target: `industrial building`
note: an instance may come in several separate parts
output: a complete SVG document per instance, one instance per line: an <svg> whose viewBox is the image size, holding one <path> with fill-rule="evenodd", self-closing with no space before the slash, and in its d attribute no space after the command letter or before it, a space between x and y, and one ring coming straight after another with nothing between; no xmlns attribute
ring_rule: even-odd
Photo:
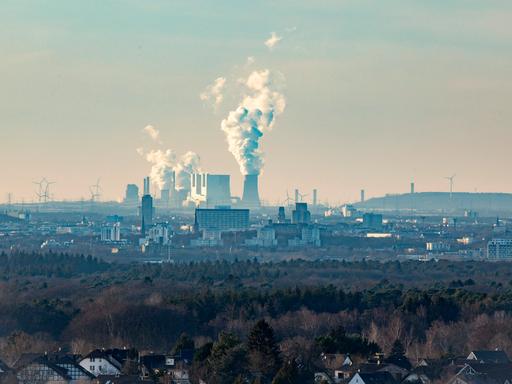
<svg viewBox="0 0 512 384"><path fill-rule="evenodd" d="M363 216L363 226L364 228L373 229L381 229L383 224L383 218L382 214L369 213L365 213Z"/></svg>
<svg viewBox="0 0 512 384"><path fill-rule="evenodd" d="M487 258L491 260L495 260L512 259L512 239L493 239L488 242L487 247Z"/></svg>
<svg viewBox="0 0 512 384"><path fill-rule="evenodd" d="M116 223L112 225L106 225L102 226L101 230L101 234L100 237L102 242L120 242L121 238L120 223Z"/></svg>
<svg viewBox="0 0 512 384"><path fill-rule="evenodd" d="M133 204L134 205L138 204L139 198L139 189L137 185L133 184L128 184L126 187L125 197L124 199L124 203L132 205Z"/></svg>
<svg viewBox="0 0 512 384"><path fill-rule="evenodd" d="M209 208L213 208L216 206L231 206L230 175L226 175L203 173L195 173L190 175L191 183L191 198L197 206Z"/></svg>
<svg viewBox="0 0 512 384"><path fill-rule="evenodd" d="M149 228L147 237L149 241L155 244L162 245L170 245L172 236L172 231L168 223L158 223Z"/></svg>
<svg viewBox="0 0 512 384"><path fill-rule="evenodd" d="M295 210L292 211L292 223L295 224L306 224L310 223L311 219L311 214L308 209L307 203L296 203L295 206Z"/></svg>
<svg viewBox="0 0 512 384"><path fill-rule="evenodd" d="M304 226L301 231L301 238L295 238L288 240L288 247L301 247L312 246L317 247L321 246L320 230L317 226L313 225Z"/></svg>
<svg viewBox="0 0 512 384"><path fill-rule="evenodd" d="M223 246L222 232L218 230L210 230L204 229L201 238L191 240L191 247L216 247Z"/></svg>
<svg viewBox="0 0 512 384"><path fill-rule="evenodd" d="M263 227L258 230L256 238L246 240L245 243L246 246L263 247L277 247L278 243L276 235L276 231L272 225L268 225Z"/></svg>
<svg viewBox="0 0 512 384"><path fill-rule="evenodd" d="M249 227L249 209L237 209L220 208L216 209L196 209L195 212L195 223L194 223L196 231L209 230L230 231L247 230Z"/></svg>

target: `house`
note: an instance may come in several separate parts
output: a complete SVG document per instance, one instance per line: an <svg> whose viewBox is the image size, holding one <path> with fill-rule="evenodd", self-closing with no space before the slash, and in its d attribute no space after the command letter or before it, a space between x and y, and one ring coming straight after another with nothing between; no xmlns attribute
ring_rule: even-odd
<svg viewBox="0 0 512 384"><path fill-rule="evenodd" d="M398 381L388 372L382 372L376 371L378 372L365 373L359 372L354 375L348 384L398 384Z"/></svg>
<svg viewBox="0 0 512 384"><path fill-rule="evenodd" d="M19 360L15 363L16 377L19 384L33 384L56 383L62 383L69 384L73 382L71 376L67 374L67 370L49 361L46 356L27 354L21 356Z"/></svg>
<svg viewBox="0 0 512 384"><path fill-rule="evenodd" d="M448 384L512 384L512 363L502 364L486 364L476 363L472 364L468 363L451 379L448 382Z"/></svg>
<svg viewBox="0 0 512 384"><path fill-rule="evenodd" d="M137 375L101 375L93 380L92 384L139 384L137 383L144 384L152 384L155 383L151 380L146 380L141 378Z"/></svg>
<svg viewBox="0 0 512 384"><path fill-rule="evenodd" d="M94 376L78 364L78 360L81 358L77 355L61 354L52 354L48 355L45 355L46 359L48 362L66 370L66 374L71 378L71 382L87 382L92 380Z"/></svg>
<svg viewBox="0 0 512 384"><path fill-rule="evenodd" d="M153 354L144 355L140 357L140 360L142 377L147 378L158 376L165 374L170 376L175 383L189 383L189 378L187 366L191 363L193 356L193 350L184 350L175 355Z"/></svg>
<svg viewBox="0 0 512 384"><path fill-rule="evenodd" d="M121 350L105 350L95 349L79 361L79 365L87 371L96 377L104 375L120 375L122 366L124 362L123 359L123 354L117 352Z"/></svg>
<svg viewBox="0 0 512 384"><path fill-rule="evenodd" d="M333 384L333 381L327 373L323 372L315 372L314 377L314 382L317 384Z"/></svg>
<svg viewBox="0 0 512 384"><path fill-rule="evenodd" d="M339 382L350 378L357 369L353 366L353 361L348 354L343 354L335 353L331 354L327 353L322 353L320 356L320 360L322 367L326 373L333 377L335 382Z"/></svg>
<svg viewBox="0 0 512 384"><path fill-rule="evenodd" d="M477 350L472 352L467 356L467 360L477 361L481 363L489 364L491 363L498 364L502 364L511 363L507 355L504 351L500 350Z"/></svg>
<svg viewBox="0 0 512 384"><path fill-rule="evenodd" d="M443 367L436 365L419 365L410 372L403 380L403 384L413 383L418 384L429 384L440 379L443 369Z"/></svg>

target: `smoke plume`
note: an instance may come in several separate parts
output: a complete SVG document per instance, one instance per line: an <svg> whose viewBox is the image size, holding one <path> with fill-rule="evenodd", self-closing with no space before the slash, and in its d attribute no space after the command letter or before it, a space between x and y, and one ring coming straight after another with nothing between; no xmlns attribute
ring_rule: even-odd
<svg viewBox="0 0 512 384"><path fill-rule="evenodd" d="M175 173L176 189L190 189L190 174L196 172L200 172L200 157L195 153L190 151L179 157L176 154L173 150L167 149L169 150L152 150L145 154L143 154L148 162L152 164L150 175L151 180L157 185L160 190L172 188L171 182L173 178L173 172Z"/></svg>
<svg viewBox="0 0 512 384"><path fill-rule="evenodd" d="M282 37L277 35L275 32L271 32L271 37L267 39L264 43L267 47L268 48L271 50L282 40Z"/></svg>
<svg viewBox="0 0 512 384"><path fill-rule="evenodd" d="M259 148L259 141L262 136L273 127L276 117L284 111L286 104L285 97L279 92L275 90L269 70L253 71L245 82L248 92L236 110L229 112L228 116L222 121L221 126L226 135L229 150L234 156L240 166L240 170L243 175L259 174L263 166L262 152Z"/></svg>
<svg viewBox="0 0 512 384"><path fill-rule="evenodd" d="M144 132L149 135L152 140L157 141L159 140L160 132L158 129L151 125L148 125L143 128L143 130Z"/></svg>
<svg viewBox="0 0 512 384"><path fill-rule="evenodd" d="M226 82L226 78L222 77L218 77L215 81L204 90L200 95L200 100L207 102L211 102L214 108L219 107L222 102L224 97L222 92L223 92Z"/></svg>

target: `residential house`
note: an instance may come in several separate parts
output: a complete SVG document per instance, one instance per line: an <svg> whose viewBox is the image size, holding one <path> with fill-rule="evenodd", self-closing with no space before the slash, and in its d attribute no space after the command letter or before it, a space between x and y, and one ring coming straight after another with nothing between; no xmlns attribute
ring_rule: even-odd
<svg viewBox="0 0 512 384"><path fill-rule="evenodd" d="M15 363L16 378L20 384L35 384L58 383L69 384L73 382L71 377L67 372L67 370L49 361L46 356L27 354L21 356L19 360Z"/></svg>
<svg viewBox="0 0 512 384"><path fill-rule="evenodd" d="M365 373L359 372L354 375L351 379L348 384L398 384L398 381L388 372L383 372L375 371L377 372Z"/></svg>
<svg viewBox="0 0 512 384"><path fill-rule="evenodd" d="M123 360L122 354L116 352L121 350L107 350L95 349L79 361L79 365L87 371L96 377L104 375L120 375L123 363L122 358Z"/></svg>
<svg viewBox="0 0 512 384"><path fill-rule="evenodd" d="M505 364L493 363L489 364L481 363L467 363L452 379L448 380L448 384L512 384L512 364L510 363Z"/></svg>
<svg viewBox="0 0 512 384"><path fill-rule="evenodd" d="M472 352L467 356L467 360L476 361L482 363L491 364L489 363L498 364L504 364L511 363L507 355L504 351L500 350L477 350Z"/></svg>

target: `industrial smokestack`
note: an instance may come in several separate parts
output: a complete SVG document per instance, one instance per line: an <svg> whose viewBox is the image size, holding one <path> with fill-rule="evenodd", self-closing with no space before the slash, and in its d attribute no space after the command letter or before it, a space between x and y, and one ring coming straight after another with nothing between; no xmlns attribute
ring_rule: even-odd
<svg viewBox="0 0 512 384"><path fill-rule="evenodd" d="M143 195L150 195L150 177L145 177L144 180L144 184L143 193L144 191Z"/></svg>
<svg viewBox="0 0 512 384"><path fill-rule="evenodd" d="M242 200L242 204L247 207L252 208L260 207L260 201L258 189L258 175L254 174L250 175L246 175L244 179L244 184Z"/></svg>

